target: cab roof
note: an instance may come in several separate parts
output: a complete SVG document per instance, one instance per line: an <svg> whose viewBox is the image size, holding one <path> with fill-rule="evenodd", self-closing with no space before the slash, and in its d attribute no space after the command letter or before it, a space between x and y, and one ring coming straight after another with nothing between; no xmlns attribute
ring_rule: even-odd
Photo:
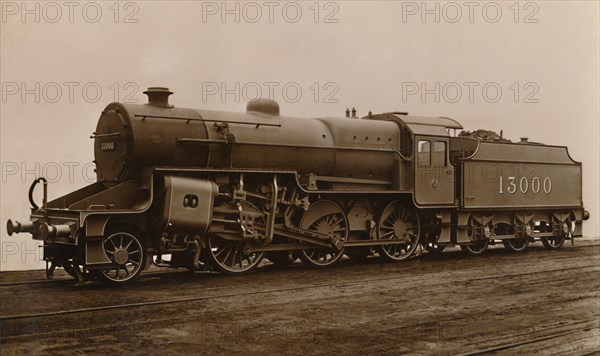
<svg viewBox="0 0 600 356"><path fill-rule="evenodd" d="M423 135L448 136L446 129L463 129L462 125L453 119L446 117L429 117L413 116L402 113L384 113L386 114L373 115L373 119L394 121L408 128L414 135Z"/></svg>

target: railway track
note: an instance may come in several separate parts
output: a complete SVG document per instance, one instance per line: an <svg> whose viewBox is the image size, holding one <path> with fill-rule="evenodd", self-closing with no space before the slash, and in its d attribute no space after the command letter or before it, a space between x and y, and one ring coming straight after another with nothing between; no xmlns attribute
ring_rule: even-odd
<svg viewBox="0 0 600 356"><path fill-rule="evenodd" d="M50 353L68 353L74 350L106 354L118 350L140 350L149 345L156 351L175 352L198 350L208 353L252 353L279 352L293 345L304 345L324 353L396 354L400 353L455 354L476 355L493 353L508 354L550 351L559 354L585 354L600 349L600 311L597 307L600 246L595 244L557 253L540 249L524 255L506 254L499 251L484 257L464 258L451 252L434 261L425 261L418 258L403 264L361 263L359 268L349 260L335 268L319 271L303 268L277 269L265 264L265 271L240 277L227 277L216 274L199 276L177 271L150 271L130 288L107 289L96 283L87 283L81 286L47 285L58 281L28 281L8 283L1 288L3 309L0 316L2 349L10 353L35 349Z"/></svg>
<svg viewBox="0 0 600 356"><path fill-rule="evenodd" d="M37 285L50 284L71 283L76 284L76 280L71 277L59 277L61 278L45 279L31 280L0 283L0 288L5 287L9 287L25 285ZM182 270L179 271L175 270L171 270L161 271L157 271L145 272L141 278L152 278L158 275L175 274L185 272ZM211 273L210 271L205 273Z"/></svg>
<svg viewBox="0 0 600 356"><path fill-rule="evenodd" d="M66 275L66 272L65 275L58 278L32 280L9 282L0 282L0 288L7 287L11 287L25 285L36 285L51 284L69 282L76 282L73 278ZM158 270L146 271L140 277L142 280L158 276L165 275L185 273L190 271L183 269L167 269L169 270L156 269ZM431 256L424 252L421 246L413 258L413 260L430 257ZM456 257L446 252L443 254L445 255L435 256L438 260L443 259L452 259ZM496 249L491 244L488 253L492 253L505 252L502 247ZM198 271L193 273L197 274L208 273L219 273L216 271ZM543 251L545 250L540 246L535 246L531 247ZM285 269L285 267L275 267L278 269ZM556 258L557 256L552 256Z"/></svg>
<svg viewBox="0 0 600 356"><path fill-rule="evenodd" d="M558 326L550 325L544 325L539 332L544 335L531 335L521 334L511 335L512 339L520 340L515 342L506 342L494 343L492 339L490 342L470 345L476 348L467 352L455 354L457 356L471 356L492 354L519 348L525 346L554 340L578 334L584 331L594 329L599 329L599 321L579 321L564 323ZM144 321L138 321L134 322L129 326L149 323L166 322L177 320L181 321L181 317L177 316ZM96 330L109 327L107 326L95 325L88 328L81 328L70 331L81 333L90 330ZM56 334L61 332L56 331L52 331L47 334ZM194 318L193 316L183 317L184 320ZM19 338L25 337L28 335L20 335Z"/></svg>
<svg viewBox="0 0 600 356"><path fill-rule="evenodd" d="M340 288L367 283L380 282L388 282L405 278L405 276L397 277L368 279L339 283L326 283L284 288L279 288L238 293L230 293L206 296L168 299L135 303L130 303L111 305L92 307L72 309L54 311L0 316L0 321L7 321L12 320L51 317L72 314L86 313L118 309L138 308L141 307L191 302L214 299L219 299L258 295L297 291L314 289L329 288ZM491 280L529 275L538 272L525 272L523 273L500 274L478 278L470 278L469 281L484 280ZM593 264L570 268L570 271L591 268L600 268L600 266ZM428 284L428 286L437 286L448 282L440 282L438 283ZM559 269L547 270L544 272L552 272L561 271L564 269L560 268Z"/></svg>
<svg viewBox="0 0 600 356"><path fill-rule="evenodd" d="M469 356L484 355L518 348L524 346L556 339L572 335L593 328L598 329L598 321L581 321L577 322L573 322L558 326L551 326L543 330L546 334L549 330L550 334L522 339L522 335L516 335L517 338L522 340L515 342L500 343L490 347L479 349L455 355L456 356Z"/></svg>
<svg viewBox="0 0 600 356"><path fill-rule="evenodd" d="M26 285L48 284L55 284L59 283L70 282L74 280L70 278L59 278L61 279L39 280L34 280L22 281L14 282L0 283L0 288L4 287L8 287Z"/></svg>

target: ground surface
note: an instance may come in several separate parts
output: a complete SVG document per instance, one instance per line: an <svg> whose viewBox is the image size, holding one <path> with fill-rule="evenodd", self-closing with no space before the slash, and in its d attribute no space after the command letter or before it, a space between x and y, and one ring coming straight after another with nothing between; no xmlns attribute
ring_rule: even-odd
<svg viewBox="0 0 600 356"><path fill-rule="evenodd" d="M496 247L477 257L466 257L456 250L445 252L438 259L426 254L401 264L386 264L373 257L359 265L345 259L338 266L324 270L310 270L298 263L284 270L267 263L255 273L234 277L211 273L168 272L144 274L139 280L125 287L112 288L93 283L76 286L68 279L33 283L24 282L42 279L43 272L4 272L0 274L1 355L54 353L152 354L181 352L187 354L401 354L456 354L486 351L507 354L533 353L578 355L598 352L600 347L600 245L597 240L578 242L575 247L568 244L558 251L545 251L538 242L523 254L513 254ZM109 308L87 310L101 305Z"/></svg>

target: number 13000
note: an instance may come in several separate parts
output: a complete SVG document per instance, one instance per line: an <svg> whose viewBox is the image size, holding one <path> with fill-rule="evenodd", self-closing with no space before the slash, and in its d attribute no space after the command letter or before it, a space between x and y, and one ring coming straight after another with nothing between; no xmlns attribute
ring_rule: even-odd
<svg viewBox="0 0 600 356"><path fill-rule="evenodd" d="M538 177L531 178L531 180L526 177L522 177L518 180L513 176L507 177L508 183L505 187L504 183L504 179L501 175L499 178L499 193L504 194L505 189L508 194L513 194L517 192L517 190L522 193L526 193L530 190L537 195L542 189L544 193L549 194L552 189L552 180L548 177L544 178L542 183Z"/></svg>

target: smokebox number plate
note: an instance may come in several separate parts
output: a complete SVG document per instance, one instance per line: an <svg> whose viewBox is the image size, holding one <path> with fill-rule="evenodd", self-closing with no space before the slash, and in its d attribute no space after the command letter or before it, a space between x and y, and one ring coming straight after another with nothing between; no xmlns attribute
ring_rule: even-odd
<svg viewBox="0 0 600 356"><path fill-rule="evenodd" d="M101 145L101 151L114 151L116 147L116 143L114 141L111 141L107 142L102 142Z"/></svg>

